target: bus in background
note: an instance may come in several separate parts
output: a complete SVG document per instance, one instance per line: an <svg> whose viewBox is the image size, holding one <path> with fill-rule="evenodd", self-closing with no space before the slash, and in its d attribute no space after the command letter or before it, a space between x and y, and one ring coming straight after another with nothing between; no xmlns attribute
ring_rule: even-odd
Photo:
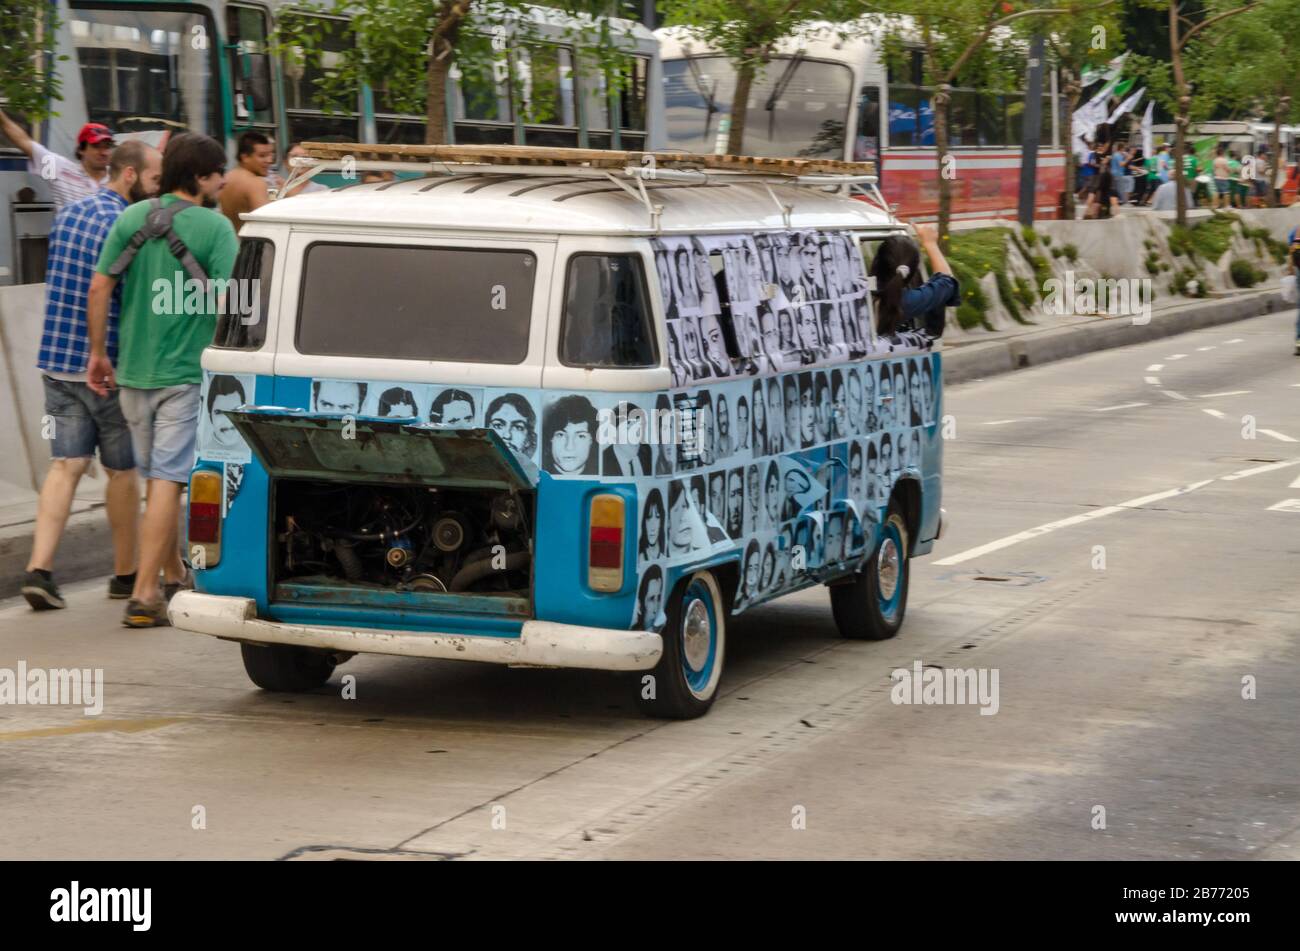
<svg viewBox="0 0 1300 951"><path fill-rule="evenodd" d="M1194 144L1212 136L1232 154L1239 158L1249 155L1259 155L1271 147L1274 124L1269 122L1246 120L1211 120L1193 124L1187 136L1187 147L1190 151ZM1297 149L1300 145L1300 126L1283 124L1280 128L1278 147L1286 171L1281 190L1281 205L1289 205L1295 202L1300 184L1300 168L1296 164ZM1172 146L1175 140L1176 129L1172 122L1152 125L1153 138L1156 143L1167 142ZM1271 203L1273 193L1269 192L1266 203Z"/></svg>
<svg viewBox="0 0 1300 951"><path fill-rule="evenodd" d="M425 117L393 111L382 88L357 87L355 108L348 114L327 114L314 96L315 80L329 65L329 53L343 50L354 40L346 17L311 15L320 22L327 56L319 68L271 55L268 41L281 17L306 17L287 0L202 0L161 5L119 0L59 0L55 68L60 71L61 95L53 116L31 132L34 138L58 154L72 156L78 129L87 121L104 123L121 138L138 137L157 145L173 132L196 130L224 142L233 164L238 135L252 128L273 137L280 158L291 143L307 140L394 143L424 142ZM654 118L662 113L658 43L651 31L630 20L611 21L628 46L624 81L613 86L575 50L566 18L556 11L537 7L528 41L511 42L500 81L460 82L454 69L446 103L455 144L507 144L625 149L657 148L663 145ZM44 181L28 172L26 158L0 135L0 284L43 282L47 237L55 209Z"/></svg>
<svg viewBox="0 0 1300 951"><path fill-rule="evenodd" d="M938 214L938 172L930 89L922 84L921 51L912 49L904 75L893 75L881 57L878 37L863 35L842 38L833 24L822 24L782 43L768 67L754 80L742 152L759 156L839 159L876 162L882 195L906 219L933 220ZM956 161L956 177L951 181L953 220L1013 217L1017 214L1024 95L955 87L951 97L949 144ZM672 150L724 152L736 75L730 62L677 27L657 30L663 62L666 146ZM1044 95L1036 180L1035 217L1056 218L1060 195L1065 187L1065 153L1060 142L1058 96Z"/></svg>

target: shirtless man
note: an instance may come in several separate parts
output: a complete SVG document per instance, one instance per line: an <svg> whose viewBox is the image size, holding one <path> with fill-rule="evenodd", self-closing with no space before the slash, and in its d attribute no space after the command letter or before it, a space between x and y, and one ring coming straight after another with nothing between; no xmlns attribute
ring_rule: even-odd
<svg viewBox="0 0 1300 951"><path fill-rule="evenodd" d="M220 210L231 222L237 233L242 225L239 214L250 212L268 203L267 177L275 157L273 145L264 133L251 130L243 133L238 140L237 167L226 175L226 183L220 193Z"/></svg>

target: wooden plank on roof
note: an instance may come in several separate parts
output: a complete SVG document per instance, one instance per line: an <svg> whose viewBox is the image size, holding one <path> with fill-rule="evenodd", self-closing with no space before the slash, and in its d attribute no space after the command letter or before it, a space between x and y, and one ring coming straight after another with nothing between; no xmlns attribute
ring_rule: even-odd
<svg viewBox="0 0 1300 951"><path fill-rule="evenodd" d="M382 145L360 143L306 142L302 146L312 158L339 160L349 155L358 160L436 162L489 165L532 166L582 166L593 168L653 167L726 171L787 176L828 174L835 175L875 175L874 163L816 159L781 158L733 155L714 155L667 151L654 152L502 145Z"/></svg>

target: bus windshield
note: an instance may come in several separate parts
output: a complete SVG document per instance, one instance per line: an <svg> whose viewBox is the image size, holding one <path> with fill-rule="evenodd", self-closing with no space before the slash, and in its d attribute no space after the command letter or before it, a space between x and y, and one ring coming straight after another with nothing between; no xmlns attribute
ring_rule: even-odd
<svg viewBox="0 0 1300 951"><path fill-rule="evenodd" d="M69 14L69 27L80 71L80 79L89 121L104 123L116 132L140 132L152 130L189 131L220 135L216 115L216 90L212 78L213 57L219 40L207 14L193 7L187 9L100 7L75 4Z"/></svg>
<svg viewBox="0 0 1300 951"><path fill-rule="evenodd" d="M847 65L804 59L798 55L776 57L756 76L752 87L742 153L767 157L819 157L844 158L846 128L852 94L852 73ZM719 122L730 114L735 87L735 69L723 56L701 56L664 61L665 120L668 148L709 154L725 148L725 133L720 134Z"/></svg>

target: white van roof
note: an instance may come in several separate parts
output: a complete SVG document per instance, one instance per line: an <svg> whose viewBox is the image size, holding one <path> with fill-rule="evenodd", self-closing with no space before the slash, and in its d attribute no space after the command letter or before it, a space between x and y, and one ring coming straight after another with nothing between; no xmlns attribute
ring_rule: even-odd
<svg viewBox="0 0 1300 951"><path fill-rule="evenodd" d="M390 182L351 185L332 191L310 193L274 201L244 217L251 222L271 221L356 228L415 228L448 231L623 235L742 233L796 229L898 230L897 222L875 205L806 187L745 182L700 184L652 181L643 182L650 202L662 206L657 229L642 200L612 181L595 178L464 173ZM789 222L778 203L789 207Z"/></svg>

